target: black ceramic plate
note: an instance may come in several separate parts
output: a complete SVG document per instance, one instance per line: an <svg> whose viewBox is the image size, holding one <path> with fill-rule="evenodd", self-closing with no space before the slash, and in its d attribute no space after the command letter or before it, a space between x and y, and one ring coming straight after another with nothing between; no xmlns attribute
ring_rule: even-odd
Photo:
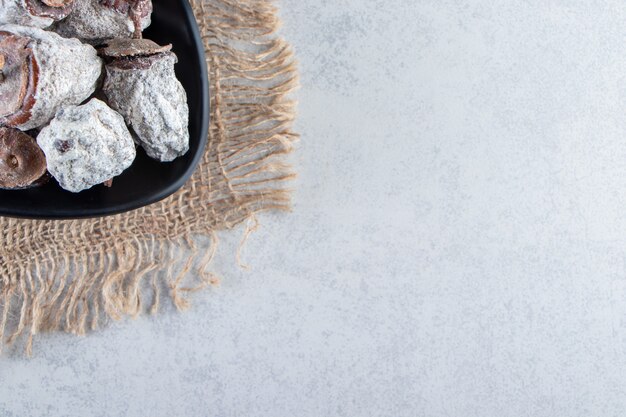
<svg viewBox="0 0 626 417"><path fill-rule="evenodd" d="M154 9L151 26L144 32L144 36L162 45L172 43L179 60L176 66L176 73L187 93L190 112L190 150L186 155L168 163L162 163L149 159L140 147L133 165L120 176L116 177L111 188L100 185L76 194L62 190L54 180L42 187L16 191L0 190L0 215L13 217L54 219L96 217L115 214L131 210L154 203L174 193L189 179L202 156L207 140L209 112L209 97L207 72L203 44L188 0L154 0Z"/></svg>

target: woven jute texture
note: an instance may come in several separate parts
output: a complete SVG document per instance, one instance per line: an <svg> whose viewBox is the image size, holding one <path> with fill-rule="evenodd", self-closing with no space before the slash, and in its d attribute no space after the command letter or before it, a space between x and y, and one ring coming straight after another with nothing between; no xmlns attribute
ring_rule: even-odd
<svg viewBox="0 0 626 417"><path fill-rule="evenodd" d="M279 23L273 2L269 0L191 0L205 45L211 88L211 121L208 147L201 163L190 181L175 195L159 203L125 214L92 220L40 221L0 218L0 348L23 346L27 354L32 353L34 335L44 331L64 331L80 334L96 329L108 320L157 311L164 295L170 297L180 310L189 307L189 295L217 283L217 277L210 272L210 264L217 244L216 231L232 228L263 210L288 210L290 204L289 181L294 175L284 160L291 151L297 135L292 131L295 104L289 95L297 86L297 70L290 45L276 34ZM197 241L208 237L212 243L209 249L200 250Z"/></svg>

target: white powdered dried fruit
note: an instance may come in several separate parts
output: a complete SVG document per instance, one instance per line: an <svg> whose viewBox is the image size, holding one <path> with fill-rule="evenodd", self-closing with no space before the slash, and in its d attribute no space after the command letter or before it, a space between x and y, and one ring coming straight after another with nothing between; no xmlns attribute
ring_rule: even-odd
<svg viewBox="0 0 626 417"><path fill-rule="evenodd" d="M37 138L37 142L45 154L49 172L59 183L62 188L72 192L79 192L118 176L132 164L137 153L132 137L121 116L98 99L93 99L83 106L68 106L61 109L51 123L41 131Z"/></svg>
<svg viewBox="0 0 626 417"><path fill-rule="evenodd" d="M169 51L148 56L140 56L119 58L106 65L106 76L103 90L112 108L118 111L135 132L139 143L150 157L165 162L170 161L185 154L189 148L189 133L188 129L189 115L186 92L175 76L174 65L177 61L176 55Z"/></svg>
<svg viewBox="0 0 626 417"><path fill-rule="evenodd" d="M0 118L5 118L4 124L24 130L38 128L48 123L62 106L79 104L88 98L95 90L102 71L102 61L93 47L83 44L76 39L66 39L54 33L35 28L15 25L2 25L0 29L0 33L12 34L26 40L29 52L25 59L32 57L32 61L26 68L37 74L29 81L30 100L24 103L28 108L18 108L15 113L26 113L15 118L12 114L1 114ZM11 77L12 73L8 73L7 80ZM23 64L16 62L16 67ZM20 74L15 70L16 76Z"/></svg>
<svg viewBox="0 0 626 417"><path fill-rule="evenodd" d="M51 29L65 37L73 37L92 44L100 43L106 39L117 38L140 37L141 32L151 24L152 0L75 0L74 11L65 19L53 25Z"/></svg>
<svg viewBox="0 0 626 417"><path fill-rule="evenodd" d="M55 22L65 18L72 10L74 0L0 0L0 24L15 24L31 26L41 28L46 28Z"/></svg>

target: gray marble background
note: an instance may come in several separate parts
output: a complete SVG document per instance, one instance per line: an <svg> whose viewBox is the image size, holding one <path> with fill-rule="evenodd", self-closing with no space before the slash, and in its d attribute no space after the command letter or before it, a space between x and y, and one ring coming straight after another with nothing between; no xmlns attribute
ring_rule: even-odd
<svg viewBox="0 0 626 417"><path fill-rule="evenodd" d="M0 416L388 416L392 417L623 416L626 409L626 8L624 1L566 0L279 0L286 35L295 45L303 68L298 129L304 135L294 160L300 170L293 214L261 216L263 227L252 236L242 256L252 271L238 270L232 256L243 230L224 235L215 268L225 278L221 287L195 297L195 308L181 315L168 308L162 315L121 322L85 339L56 334L39 338L34 359L0 358Z"/></svg>

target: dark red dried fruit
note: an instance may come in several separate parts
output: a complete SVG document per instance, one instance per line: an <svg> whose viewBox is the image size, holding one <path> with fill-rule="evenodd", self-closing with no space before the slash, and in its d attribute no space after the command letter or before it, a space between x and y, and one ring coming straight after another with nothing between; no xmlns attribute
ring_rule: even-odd
<svg viewBox="0 0 626 417"><path fill-rule="evenodd" d="M0 82L0 124L11 126L16 126L24 123L30 119L31 111L35 103L35 93L39 77L39 67L29 46L30 41L28 37L20 36L4 31L0 31L0 55L5 59L2 71L3 78Z"/></svg>
<svg viewBox="0 0 626 417"><path fill-rule="evenodd" d="M44 176L46 172L46 160L43 152L32 137L16 129L8 128L0 128L0 188L7 189L18 189L31 186Z"/></svg>
<svg viewBox="0 0 626 417"><path fill-rule="evenodd" d="M36 16L52 18L56 21L58 21L68 16L73 9L75 0L25 0L26 6L31 15Z"/></svg>

